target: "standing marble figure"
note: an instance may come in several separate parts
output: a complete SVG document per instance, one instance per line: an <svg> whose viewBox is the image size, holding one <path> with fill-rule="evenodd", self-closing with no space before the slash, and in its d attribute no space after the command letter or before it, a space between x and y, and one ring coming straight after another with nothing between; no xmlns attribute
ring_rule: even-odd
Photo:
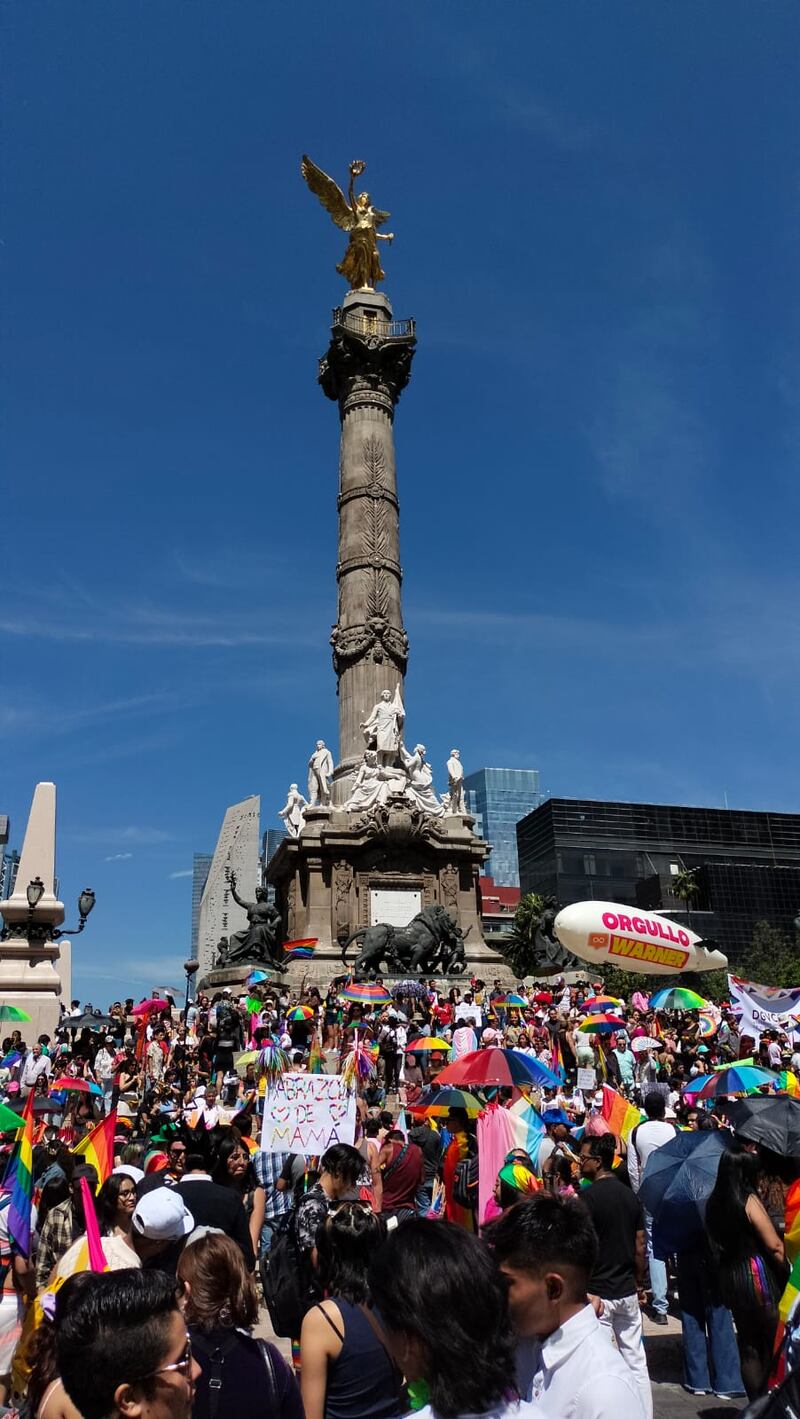
<svg viewBox="0 0 800 1419"><path fill-rule="evenodd" d="M316 741L316 748L309 761L308 768L308 792L309 806L314 807L318 805L326 807L330 805L331 797L330 780L333 776L334 768L333 759L323 740Z"/></svg>
<svg viewBox="0 0 800 1419"><path fill-rule="evenodd" d="M447 810L450 815L462 815L466 813L464 794L464 771L460 756L460 750L452 749L447 765L449 788L449 801Z"/></svg>
<svg viewBox="0 0 800 1419"><path fill-rule="evenodd" d="M278 814L284 821L287 832L291 837L298 838L302 832L305 825L305 809L309 806L304 796L299 792L297 783L290 784L285 806Z"/></svg>
<svg viewBox="0 0 800 1419"><path fill-rule="evenodd" d="M383 765L391 765L395 763L399 749L405 716L398 685L393 700L390 690L386 689L381 692L381 698L373 708L368 717L360 726L365 736L367 747L376 751L379 763Z"/></svg>

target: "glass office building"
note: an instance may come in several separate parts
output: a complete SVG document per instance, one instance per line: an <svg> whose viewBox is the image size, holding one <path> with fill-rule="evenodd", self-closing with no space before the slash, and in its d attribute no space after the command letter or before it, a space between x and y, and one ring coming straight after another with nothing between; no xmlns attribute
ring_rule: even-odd
<svg viewBox="0 0 800 1419"><path fill-rule="evenodd" d="M521 889L555 896L560 905L592 899L607 900L667 912L671 918L687 921L687 908L673 893L674 880L683 869L696 869L699 893L690 906L691 926L700 936L717 939L732 963L750 944L756 923L765 920L792 936L800 905L800 814L551 798L518 824L518 837Z"/></svg>
<svg viewBox="0 0 800 1419"><path fill-rule="evenodd" d="M198 959L198 937L200 906L204 889L213 858L213 854L206 854L194 853L193 858L192 892L191 943L191 954L194 959Z"/></svg>
<svg viewBox="0 0 800 1419"><path fill-rule="evenodd" d="M491 855L483 867L483 873L498 885L512 887L520 885L517 845L517 823L541 802L538 769L485 768L464 777L466 806L476 820L476 830L492 847Z"/></svg>

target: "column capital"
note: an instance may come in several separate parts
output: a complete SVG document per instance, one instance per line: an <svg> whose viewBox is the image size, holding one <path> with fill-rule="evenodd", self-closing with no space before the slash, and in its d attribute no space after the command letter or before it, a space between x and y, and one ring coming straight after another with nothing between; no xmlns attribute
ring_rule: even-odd
<svg viewBox="0 0 800 1419"><path fill-rule="evenodd" d="M414 320L395 321L383 317L390 308L366 304L366 296L363 303L334 310L330 345L326 354L319 362L318 380L326 396L339 403L342 417L357 405L379 405L391 416L396 402L409 380L416 341Z"/></svg>

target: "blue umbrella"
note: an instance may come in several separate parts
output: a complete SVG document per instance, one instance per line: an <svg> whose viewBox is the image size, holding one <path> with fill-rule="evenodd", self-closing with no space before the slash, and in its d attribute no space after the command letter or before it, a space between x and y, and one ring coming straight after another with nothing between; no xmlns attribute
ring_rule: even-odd
<svg viewBox="0 0 800 1419"><path fill-rule="evenodd" d="M683 1131L650 1154L646 1164L639 1194L641 1202L653 1218L653 1251L658 1258L665 1259L673 1252L684 1251L697 1245L704 1235L705 1204L715 1186L721 1153L734 1145L734 1138L727 1130Z"/></svg>

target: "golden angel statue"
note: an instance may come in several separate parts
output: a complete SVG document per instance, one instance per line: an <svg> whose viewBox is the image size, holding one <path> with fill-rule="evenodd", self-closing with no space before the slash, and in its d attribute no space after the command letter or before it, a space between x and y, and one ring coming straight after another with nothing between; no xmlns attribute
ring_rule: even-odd
<svg viewBox="0 0 800 1419"><path fill-rule="evenodd" d="M377 241L393 241L393 233L383 233L378 230L389 220L390 213L372 207L368 192L354 193L354 181L364 173L367 164L359 160L349 163L350 180L347 200L335 181L304 155L301 162L301 173L310 188L330 214L336 225L349 233L349 244L343 260L335 268L347 280L353 290L372 290L377 282L386 278L379 259Z"/></svg>

